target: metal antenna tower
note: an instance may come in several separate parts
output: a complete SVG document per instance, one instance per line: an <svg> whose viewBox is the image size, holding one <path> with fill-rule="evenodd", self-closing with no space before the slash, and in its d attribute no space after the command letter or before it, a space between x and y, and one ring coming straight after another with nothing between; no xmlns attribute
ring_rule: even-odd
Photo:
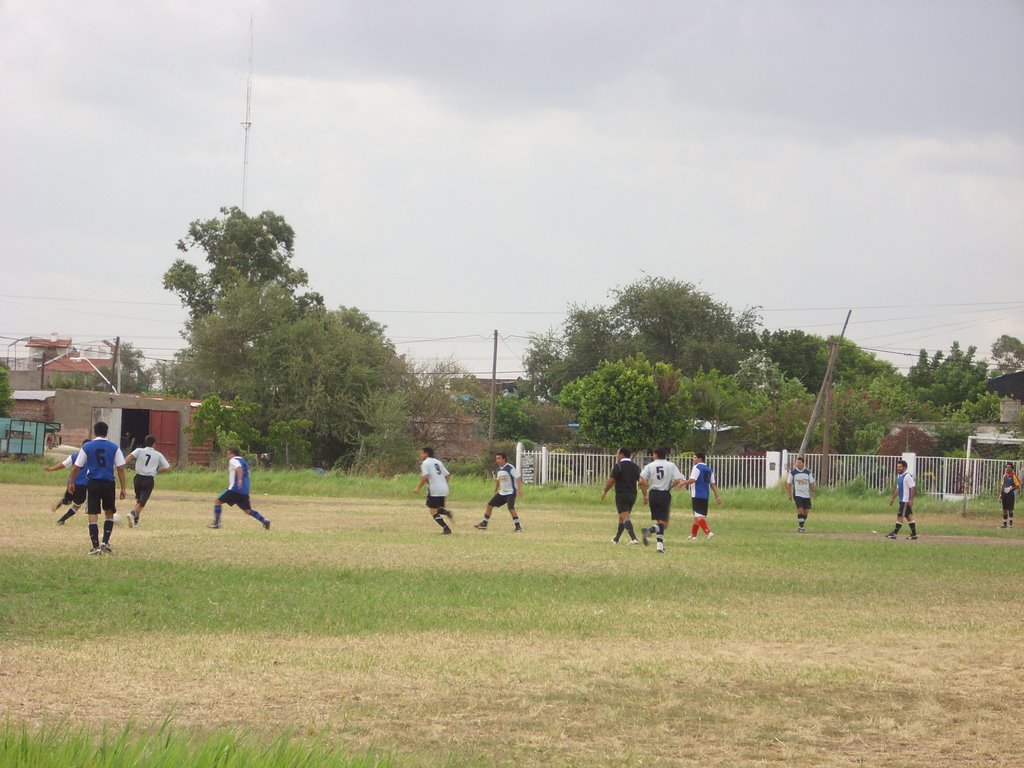
<svg viewBox="0 0 1024 768"><path fill-rule="evenodd" d="M250 15L250 35L249 66L247 86L245 121L241 123L244 130L243 174L242 187L241 210L245 213L246 205L247 180L249 145L249 135L252 124L251 117L251 106L252 84L254 39L253 23L253 16Z"/></svg>

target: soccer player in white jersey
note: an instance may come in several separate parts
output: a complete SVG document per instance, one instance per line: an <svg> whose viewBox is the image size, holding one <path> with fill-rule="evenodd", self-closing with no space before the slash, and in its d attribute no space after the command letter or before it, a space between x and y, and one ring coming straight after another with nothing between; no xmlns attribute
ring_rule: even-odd
<svg viewBox="0 0 1024 768"><path fill-rule="evenodd" d="M908 538L914 540L918 538L912 507L916 492L915 482L912 474L907 471L908 463L901 459L897 461L897 469L898 473L896 486L890 498L890 507L898 496L899 502L896 521L894 528L885 538L896 539L905 519L909 526L911 534Z"/></svg>
<svg viewBox="0 0 1024 768"><path fill-rule="evenodd" d="M668 450L664 446L653 449L654 460L643 468L640 474L639 485L648 497L653 525L641 529L643 544L648 546L650 536L654 535L657 540L657 552L665 553L664 532L669 524L671 505L671 488L682 487L686 480L678 466L666 459Z"/></svg>
<svg viewBox="0 0 1024 768"><path fill-rule="evenodd" d="M506 454L500 452L495 455L495 462L498 468L496 474L495 494L487 504L483 519L473 527L482 530L486 530L494 507L498 507L507 505L514 524L514 532L519 533L523 532L518 514L515 508L516 498L522 494L522 482L520 474L516 467L508 462Z"/></svg>
<svg viewBox="0 0 1024 768"><path fill-rule="evenodd" d="M133 485L136 499L134 508L129 514L128 520L130 528L140 524L140 515L151 495L154 487L157 474L171 470L171 465L164 455L155 448L157 438L151 434L144 439L145 447L135 449L125 458L128 463L135 462L135 474Z"/></svg>
<svg viewBox="0 0 1024 768"><path fill-rule="evenodd" d="M811 499L816 493L816 484L813 474L804 464L803 455L795 458L795 466L787 475L786 481L788 493L790 500L795 502L797 512L798 526L797 532L801 534L805 533L805 523L812 506Z"/></svg>
<svg viewBox="0 0 1024 768"><path fill-rule="evenodd" d="M421 474L420 479L413 492L417 495L426 483L428 490L426 505L434 520L442 529L442 535L451 535L452 531L445 521L445 517L452 518L452 513L444 508L445 500L449 492L448 479L450 475L443 463L434 457L434 450L430 447L424 447L421 451Z"/></svg>

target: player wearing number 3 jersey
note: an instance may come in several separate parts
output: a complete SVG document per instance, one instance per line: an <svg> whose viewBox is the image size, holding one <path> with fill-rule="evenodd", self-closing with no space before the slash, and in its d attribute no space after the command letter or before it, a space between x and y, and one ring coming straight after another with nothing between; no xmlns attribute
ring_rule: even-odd
<svg viewBox="0 0 1024 768"><path fill-rule="evenodd" d="M452 513L444 507L449 488L447 481L450 475L443 463L434 457L434 450L430 447L424 447L421 451L421 474L420 479L413 492L417 495L425 484L428 489L426 505L434 520L442 529L442 535L449 535L453 533L444 518L452 518Z"/></svg>

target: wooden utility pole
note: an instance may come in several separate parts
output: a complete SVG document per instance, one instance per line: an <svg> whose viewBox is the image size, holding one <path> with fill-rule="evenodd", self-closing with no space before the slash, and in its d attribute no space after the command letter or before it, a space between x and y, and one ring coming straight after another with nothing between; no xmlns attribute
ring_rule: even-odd
<svg viewBox="0 0 1024 768"><path fill-rule="evenodd" d="M811 436L815 427L823 406L826 391L830 388L834 368L852 311L849 310L840 335L834 342L830 341L830 353L826 372L816 400L815 405L799 450L798 455L804 455L807 450Z"/></svg>
<svg viewBox="0 0 1024 768"><path fill-rule="evenodd" d="M490 401L490 410L488 434L488 442L493 444L496 407L496 392L497 388L496 379L498 336L498 331L494 329L493 338L492 371Z"/></svg>
<svg viewBox="0 0 1024 768"><path fill-rule="evenodd" d="M120 352L120 338L118 335L115 339L113 354L113 362L116 387L115 392L121 392L121 375Z"/></svg>
<svg viewBox="0 0 1024 768"><path fill-rule="evenodd" d="M833 388L831 378L829 375L825 392L825 397L823 421L823 429L822 452L819 468L818 482L820 487L828 488L830 479L830 449L832 413L832 398ZM838 341L830 341L830 346L839 347Z"/></svg>

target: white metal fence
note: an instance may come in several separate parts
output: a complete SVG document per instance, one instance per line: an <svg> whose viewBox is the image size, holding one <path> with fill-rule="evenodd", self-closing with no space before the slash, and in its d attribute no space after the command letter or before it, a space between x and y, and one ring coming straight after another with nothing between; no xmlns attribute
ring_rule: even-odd
<svg viewBox="0 0 1024 768"><path fill-rule="evenodd" d="M828 484L821 477L821 454L805 454L805 464L814 474L820 486L837 487L860 481L868 488L881 492L889 492L895 486L896 462L901 458L907 459L919 492L942 498L958 499L996 492L1005 464L1005 460L915 456L909 453L902 456L886 456L843 454L831 454ZM609 478L616 456L608 454L573 453L543 448L529 452L520 445L517 449L517 462L526 484L599 485ZM759 488L774 487L783 482L794 454L783 452L769 452L764 456L741 456L713 455L708 457L708 464L714 469L719 486L723 488ZM690 454L667 457L688 474L690 465ZM640 465L649 462L652 456L637 454L633 459Z"/></svg>

